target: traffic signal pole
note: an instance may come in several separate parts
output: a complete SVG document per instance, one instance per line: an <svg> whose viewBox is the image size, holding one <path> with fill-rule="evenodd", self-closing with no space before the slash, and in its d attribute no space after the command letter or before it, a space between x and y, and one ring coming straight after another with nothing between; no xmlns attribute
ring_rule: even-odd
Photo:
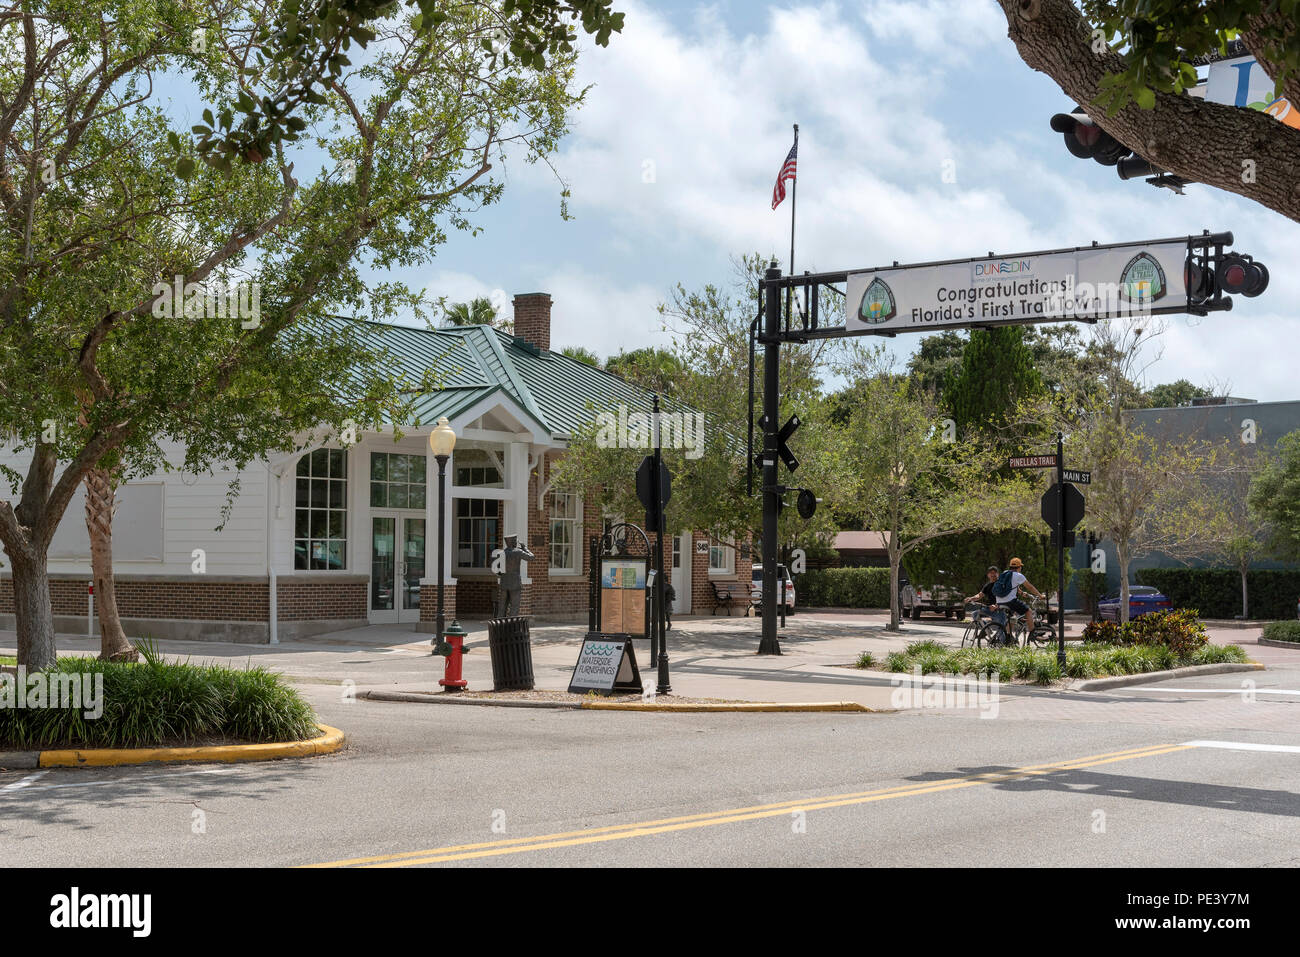
<svg viewBox="0 0 1300 957"><path fill-rule="evenodd" d="M778 637L777 606L777 553L779 501L777 466L777 426L779 410L779 356L781 324L781 288L774 280L780 279L782 271L773 263L765 273L763 339L764 343L763 430L762 455L762 629L759 654L781 655Z"/></svg>
<svg viewBox="0 0 1300 957"><path fill-rule="evenodd" d="M1065 579L1065 547L1066 503L1063 461L1063 435L1058 431L1056 457L1056 482L1059 490L1058 499L1057 534L1058 562L1058 663L1063 673L1066 665L1064 603Z"/></svg>

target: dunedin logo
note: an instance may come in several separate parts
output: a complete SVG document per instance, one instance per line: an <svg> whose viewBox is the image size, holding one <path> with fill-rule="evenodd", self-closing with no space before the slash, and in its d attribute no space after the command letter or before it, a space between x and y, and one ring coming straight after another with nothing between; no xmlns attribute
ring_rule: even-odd
<svg viewBox="0 0 1300 957"><path fill-rule="evenodd" d="M1165 273L1156 259L1147 252L1140 252L1127 262L1120 276L1118 293L1120 298L1125 301L1141 303L1151 303L1165 296L1168 288Z"/></svg>
<svg viewBox="0 0 1300 957"><path fill-rule="evenodd" d="M888 284L878 277L869 283L863 295L859 309L859 317L862 322L870 324L882 323L896 316L896 305L894 296Z"/></svg>

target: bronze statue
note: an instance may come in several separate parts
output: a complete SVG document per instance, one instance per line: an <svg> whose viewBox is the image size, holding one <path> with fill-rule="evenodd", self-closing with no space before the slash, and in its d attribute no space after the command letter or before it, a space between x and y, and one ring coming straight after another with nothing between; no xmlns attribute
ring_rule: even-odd
<svg viewBox="0 0 1300 957"><path fill-rule="evenodd" d="M498 574L497 618L516 616L519 611L522 584L520 572L521 561L535 560L535 555L525 546L519 545L517 535L507 535L505 539L506 545L504 552L504 571Z"/></svg>

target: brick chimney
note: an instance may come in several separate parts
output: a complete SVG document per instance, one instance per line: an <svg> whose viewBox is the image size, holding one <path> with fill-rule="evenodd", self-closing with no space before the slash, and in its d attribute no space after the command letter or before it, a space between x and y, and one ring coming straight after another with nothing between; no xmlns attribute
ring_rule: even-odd
<svg viewBox="0 0 1300 957"><path fill-rule="evenodd" d="M552 299L548 293L528 293L516 295L513 300L514 320L514 334L542 350L549 351L551 347L551 317Z"/></svg>

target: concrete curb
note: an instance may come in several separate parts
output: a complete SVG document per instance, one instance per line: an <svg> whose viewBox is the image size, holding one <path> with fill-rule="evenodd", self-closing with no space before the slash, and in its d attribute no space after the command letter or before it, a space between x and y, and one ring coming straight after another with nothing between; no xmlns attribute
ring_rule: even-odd
<svg viewBox="0 0 1300 957"><path fill-rule="evenodd" d="M1257 644L1270 647L1287 648L1300 651L1300 642L1272 640L1272 639L1258 638Z"/></svg>
<svg viewBox="0 0 1300 957"><path fill-rule="evenodd" d="M357 697L380 701L395 702L415 702L429 704L441 704L459 706L475 706L577 710L581 708L581 703L558 701L511 699L494 700L460 697L444 693L432 694L368 690Z"/></svg>
<svg viewBox="0 0 1300 957"><path fill-rule="evenodd" d="M600 700L586 700L578 702L467 698L409 692L371 691L363 692L359 697L380 701L474 706L579 710L683 713L715 713L785 712L789 713L842 712L881 713L853 701L790 703L759 702L703 703L619 702Z"/></svg>
<svg viewBox="0 0 1300 957"><path fill-rule="evenodd" d="M1195 666L1186 666L1169 670L1094 679L1076 680L1066 687L1068 691L1097 691L1156 682L1175 678L1265 670L1264 664L1253 663L1226 663Z"/></svg>
<svg viewBox="0 0 1300 957"><path fill-rule="evenodd" d="M283 758L306 757L336 752L342 748L344 737L342 730L319 724L322 735L309 740L279 743L170 748L49 750L38 752L0 752L0 767L19 769L42 767L104 767L166 762L244 762L274 760Z"/></svg>
<svg viewBox="0 0 1300 957"><path fill-rule="evenodd" d="M789 703L740 702L736 703L679 703L623 702L590 701L581 703L582 710L660 712L688 712L749 713L756 712L769 713L776 712L799 713L830 712L883 713L856 702L849 701Z"/></svg>

